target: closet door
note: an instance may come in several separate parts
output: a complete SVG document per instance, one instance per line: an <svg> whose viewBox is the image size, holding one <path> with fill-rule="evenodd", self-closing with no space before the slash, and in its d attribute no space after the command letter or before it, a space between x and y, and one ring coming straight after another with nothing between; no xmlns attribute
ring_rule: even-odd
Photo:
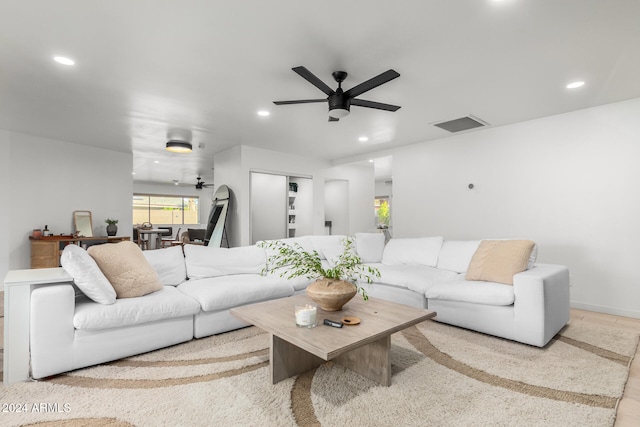
<svg viewBox="0 0 640 427"><path fill-rule="evenodd" d="M250 179L250 223L251 241L253 245L258 241L262 240L279 239L287 237L288 197L288 185L286 176L254 172L251 172Z"/></svg>

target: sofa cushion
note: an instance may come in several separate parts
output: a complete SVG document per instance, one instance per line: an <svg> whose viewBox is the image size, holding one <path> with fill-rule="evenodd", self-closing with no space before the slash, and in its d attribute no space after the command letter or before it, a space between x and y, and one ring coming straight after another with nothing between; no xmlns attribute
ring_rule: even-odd
<svg viewBox="0 0 640 427"><path fill-rule="evenodd" d="M114 305L98 305L85 298L77 298L73 322L75 329L91 329L96 330L122 327L140 324L160 320L194 315L200 311L200 306L196 300L179 292L174 286L163 286L160 290L141 297L118 299Z"/></svg>
<svg viewBox="0 0 640 427"><path fill-rule="evenodd" d="M401 265L387 265L379 263L366 265L377 268L382 277L374 279L376 283L380 283L408 289L421 294L424 294L426 290L435 285L444 281L455 278L458 274L451 271L438 269L431 267L423 266Z"/></svg>
<svg viewBox="0 0 640 427"><path fill-rule="evenodd" d="M456 279L451 281L440 283L428 289L425 294L428 299L450 300L489 305L494 305L507 306L513 304L515 299L513 286L500 283L484 281L480 282L476 281L469 281L462 279Z"/></svg>
<svg viewBox="0 0 640 427"><path fill-rule="evenodd" d="M306 251L310 252L316 249L315 248L309 236L298 237L281 239L280 240L285 243L291 246L299 245Z"/></svg>
<svg viewBox="0 0 640 427"><path fill-rule="evenodd" d="M389 265L420 265L432 267L436 267L438 259L438 255L443 242L442 235L435 237L413 238L391 238L384 248L383 254L382 263Z"/></svg>
<svg viewBox="0 0 640 427"><path fill-rule="evenodd" d="M460 273L466 272L472 258L480 243L480 240L460 241L447 240L443 242L443 244L438 256L437 268L448 270Z"/></svg>
<svg viewBox="0 0 640 427"><path fill-rule="evenodd" d="M157 273L162 284L167 285L176 286L186 280L186 270L184 253L181 246L174 246L163 249L149 250L142 252L147 260Z"/></svg>
<svg viewBox="0 0 640 427"><path fill-rule="evenodd" d="M256 274L241 274L213 277L187 281L177 287L178 290L198 301L203 311L219 311L239 306L267 300L281 298L293 295L294 291L293 287L281 278L269 276L263 276Z"/></svg>
<svg viewBox="0 0 640 427"><path fill-rule="evenodd" d="M288 275L292 268L289 264L289 266L285 266L278 269L273 269L266 273L264 277L271 277L271 279L276 279L281 282L284 282L293 287L294 291L299 291L305 289L311 283L317 279L315 278L308 278L305 276L298 276L291 279L287 278ZM327 269L332 267L326 259L321 261L323 268Z"/></svg>
<svg viewBox="0 0 640 427"><path fill-rule="evenodd" d="M313 250L317 251L321 259L326 259L324 253L326 248L335 248L340 247L344 250L344 242L347 236L341 235L312 235L310 236L306 236L310 242L312 246Z"/></svg>
<svg viewBox="0 0 640 427"><path fill-rule="evenodd" d="M266 264L266 258L264 249L254 246L249 246L230 248L209 247L200 245L185 245L184 249L187 274L190 279L199 279L203 278L239 274L258 274L262 271Z"/></svg>
<svg viewBox="0 0 640 427"><path fill-rule="evenodd" d="M340 256L344 253L345 246L335 246L333 247L326 247L321 250L321 261L324 265L325 262L330 268L334 267L339 260Z"/></svg>
<svg viewBox="0 0 640 427"><path fill-rule="evenodd" d="M91 246L87 251L94 259L115 290L118 298L127 298L138 297L162 289L162 285L156 272L146 259L138 245L130 241Z"/></svg>
<svg viewBox="0 0 640 427"><path fill-rule="evenodd" d="M65 271L72 276L75 284L84 294L92 300L101 304L112 304L116 302L116 293L112 285L102 272L93 258L82 248L74 244L70 244L65 247L61 256L61 264Z"/></svg>
<svg viewBox="0 0 640 427"><path fill-rule="evenodd" d="M512 285L513 283L513 275L526 270L528 265L531 253L534 246L534 242L530 240L482 240L473 256L465 277L468 280L476 280L497 282Z"/></svg>
<svg viewBox="0 0 640 427"><path fill-rule="evenodd" d="M385 244L385 237L383 233L355 233L355 244L357 253L363 263L378 263L382 261Z"/></svg>

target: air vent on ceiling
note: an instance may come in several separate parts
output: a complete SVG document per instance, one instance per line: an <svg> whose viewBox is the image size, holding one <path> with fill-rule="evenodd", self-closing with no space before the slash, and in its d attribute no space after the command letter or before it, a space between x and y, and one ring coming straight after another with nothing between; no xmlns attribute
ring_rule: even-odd
<svg viewBox="0 0 640 427"><path fill-rule="evenodd" d="M488 124L482 120L476 117L469 115L469 116L433 124L436 126L452 133L464 131L480 127L488 126Z"/></svg>

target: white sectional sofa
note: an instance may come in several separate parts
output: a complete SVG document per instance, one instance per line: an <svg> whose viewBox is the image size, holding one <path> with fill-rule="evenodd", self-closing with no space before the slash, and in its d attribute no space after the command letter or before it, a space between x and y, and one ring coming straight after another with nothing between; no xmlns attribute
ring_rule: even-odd
<svg viewBox="0 0 640 427"><path fill-rule="evenodd" d="M267 257L263 248L252 246L228 249L187 245L143 252L144 256L159 276L162 289L141 297L116 299L111 305L91 300L70 282L35 288L31 293L30 342L32 378L41 378L76 369L239 328L246 325L228 313L232 307L303 293L311 279L284 280L277 275L261 275ZM363 261L380 269L381 279L366 288L370 296L434 310L439 314L435 320L542 347L569 321L569 276L566 267L551 265L531 265L529 269L514 276L513 286L482 281L466 281L464 273L480 241L443 241L442 237L393 239L385 246L383 234L374 233L356 234L356 248ZM309 250L317 250L327 263L340 247L343 236L308 236L289 240Z"/></svg>
<svg viewBox="0 0 640 427"><path fill-rule="evenodd" d="M437 315L433 320L540 347L545 346L570 319L569 270L564 266L548 264L536 264L537 247L531 252L526 270L513 275L513 285L489 281L465 280L465 274L481 240L445 241L440 237L393 239L385 246L381 238L365 234L356 234L356 246L360 254L364 240L369 256L361 256L364 262L379 269L381 277L371 285L361 284L368 290L369 295L435 311ZM377 245L378 249L370 250Z"/></svg>

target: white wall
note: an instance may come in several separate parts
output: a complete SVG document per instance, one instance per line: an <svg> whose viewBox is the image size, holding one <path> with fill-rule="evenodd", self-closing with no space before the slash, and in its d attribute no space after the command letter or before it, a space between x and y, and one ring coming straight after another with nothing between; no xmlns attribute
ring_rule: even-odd
<svg viewBox="0 0 640 427"><path fill-rule="evenodd" d="M331 222L331 234L336 235L349 235L349 180L330 180L325 182L325 219Z"/></svg>
<svg viewBox="0 0 640 427"><path fill-rule="evenodd" d="M347 234L351 235L358 232L369 232L375 230L374 199L375 178L373 164L362 165L350 164L332 167L324 172L325 180L333 180L340 179L349 181L349 226Z"/></svg>
<svg viewBox="0 0 640 427"><path fill-rule="evenodd" d="M4 201L10 201L11 207L2 206L9 211L8 228L9 254L8 269L30 268L30 246L28 238L33 229L48 227L55 234L74 232L72 216L74 210L92 210L94 234L106 236L106 218L118 218L119 235L131 235L132 155L13 132L7 132L9 141L8 180L2 180Z"/></svg>
<svg viewBox="0 0 640 427"><path fill-rule="evenodd" d="M375 196L378 197L391 197L392 195L392 184L389 179L385 180L377 181L375 183Z"/></svg>
<svg viewBox="0 0 640 427"><path fill-rule="evenodd" d="M628 101L502 127L463 134L397 149L393 154L394 183L393 220L395 237L442 235L447 239L465 239L515 237L531 238L539 244L539 262L567 265L571 272L571 300L574 307L640 318L640 250L638 244L640 233L640 200L638 186L640 179L640 98ZM476 187L472 190L466 188L470 182Z"/></svg>
<svg viewBox="0 0 640 427"><path fill-rule="evenodd" d="M227 212L227 219L226 223L227 231L227 238L230 247L242 246L243 238L246 238L249 242L249 228L244 229L240 226L242 219L240 215L240 208L241 196L246 190L246 197L249 198L249 180L247 179L247 188L243 189L245 172L249 176L249 172L243 170L242 165L242 147L238 146L224 151L213 156L213 181L217 188L222 185L229 186L229 208Z"/></svg>
<svg viewBox="0 0 640 427"><path fill-rule="evenodd" d="M7 226L11 220L10 186L9 184L11 175L9 166L11 162L11 146L9 136L9 132L0 129L0 152L5 154L0 156L0 200L2 200L2 206L0 206L0 224L5 224L5 229L10 229ZM11 244L10 240L5 238L0 240L0 280L4 281L4 277L9 269L9 257Z"/></svg>
<svg viewBox="0 0 640 427"><path fill-rule="evenodd" d="M250 245L250 235L249 231L250 217L249 207L250 203L249 179L251 171L268 172L291 176L311 176L313 180L313 234L324 234L324 210L323 206L324 182L322 171L330 166L328 161L308 158L291 154L245 146L239 146L214 155L214 183L228 185L233 194L233 205L228 230L230 246Z"/></svg>

